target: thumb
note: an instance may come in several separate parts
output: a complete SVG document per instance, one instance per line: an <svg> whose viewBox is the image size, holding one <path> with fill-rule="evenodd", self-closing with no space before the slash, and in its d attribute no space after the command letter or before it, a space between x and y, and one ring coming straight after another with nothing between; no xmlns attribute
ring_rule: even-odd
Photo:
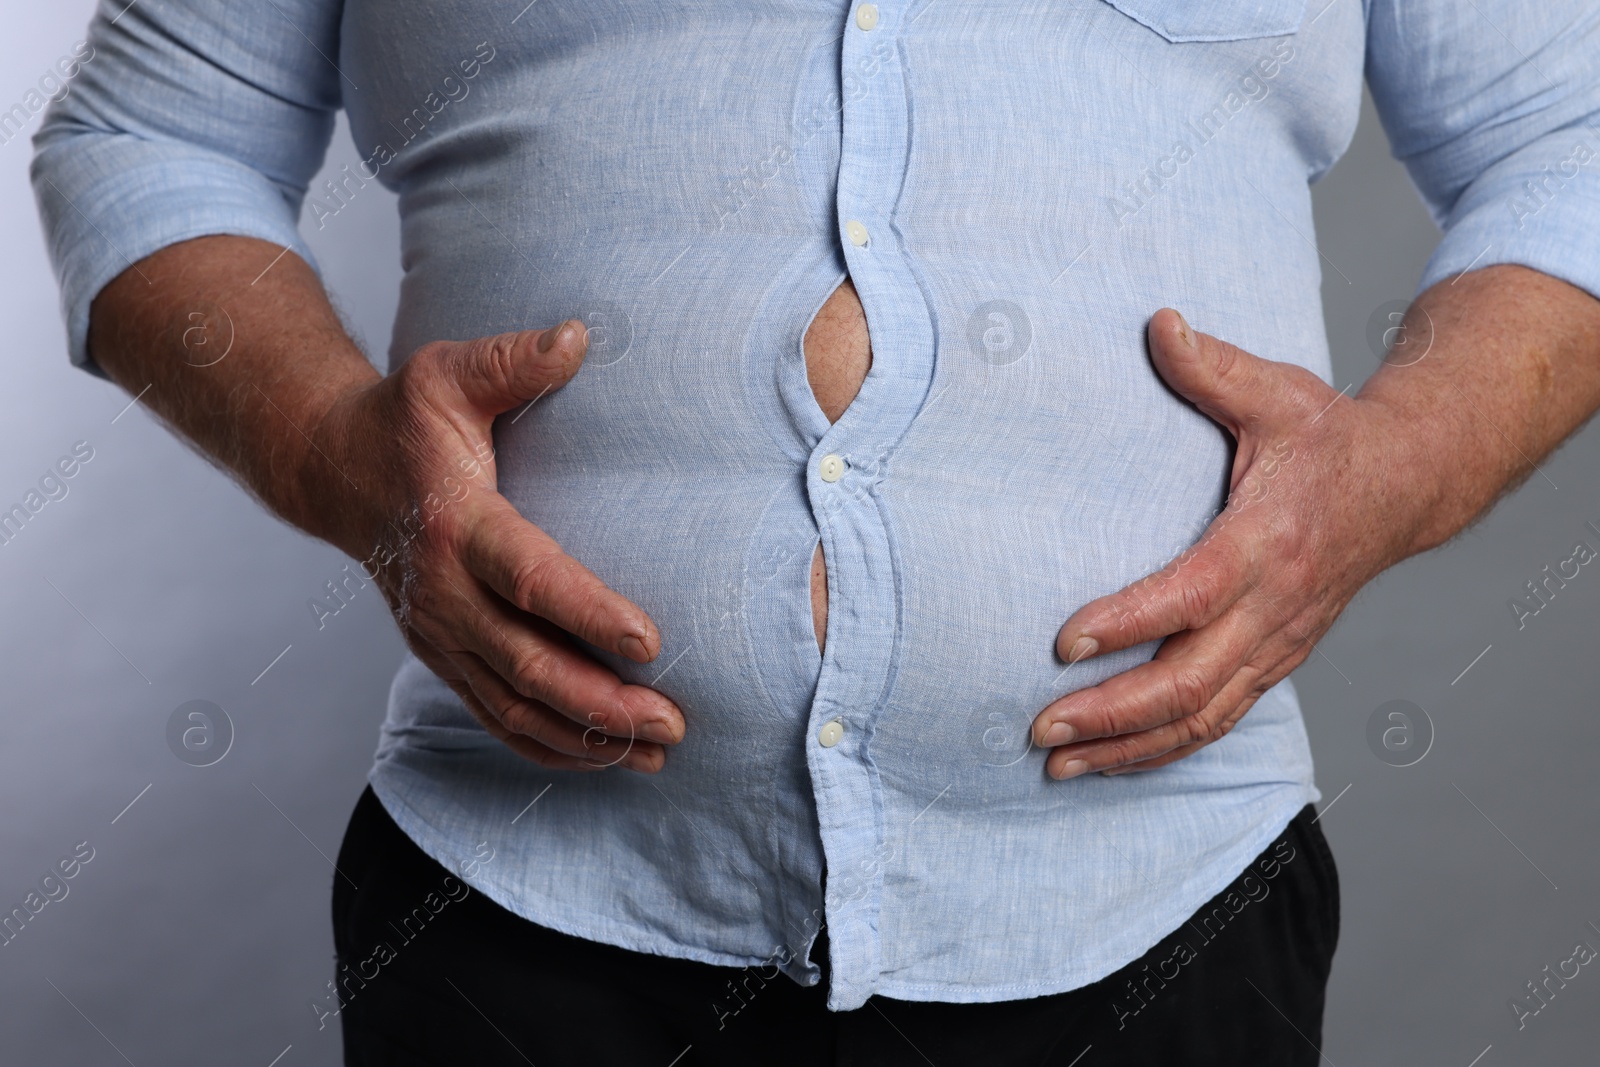
<svg viewBox="0 0 1600 1067"><path fill-rule="evenodd" d="M573 318L546 330L513 332L464 342L450 343L442 361L444 370L470 405L484 415L495 416L535 400L564 385L579 371L586 353L587 332L582 322Z"/></svg>
<svg viewBox="0 0 1600 1067"><path fill-rule="evenodd" d="M1244 427L1259 428L1272 421L1281 384L1274 372L1280 365L1261 358L1220 339L1195 331L1176 310L1163 308L1152 317L1147 331L1154 367L1166 383L1238 438Z"/></svg>

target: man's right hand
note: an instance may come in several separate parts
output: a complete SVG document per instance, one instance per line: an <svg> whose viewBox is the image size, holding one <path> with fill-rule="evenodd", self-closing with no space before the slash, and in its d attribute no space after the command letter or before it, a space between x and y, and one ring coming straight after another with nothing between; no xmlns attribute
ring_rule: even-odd
<svg viewBox="0 0 1600 1067"><path fill-rule="evenodd" d="M543 767L579 770L614 766L654 773L686 726L673 702L646 687L627 684L580 649L571 636L642 663L660 653L660 635L644 611L614 591L522 516L497 492L491 433L494 417L537 401L577 374L586 350L581 323L472 341L429 343L394 373L380 377L347 334L310 266L287 250L251 238L213 235L168 246L131 266L97 295L90 313L89 354L103 369L285 520L353 555L384 591L410 649L452 687L489 734Z"/></svg>
<svg viewBox="0 0 1600 1067"><path fill-rule="evenodd" d="M665 695L625 682L577 648L568 635L641 663L657 657L660 635L645 611L611 589L516 510L497 490L491 427L497 414L525 409L569 381L583 364L587 337L581 321L573 320L548 329L423 346L398 370L339 399L312 434L319 453L311 465L336 469L315 479L329 496L322 513L338 523L323 534L373 570L412 652L453 688L488 732L528 759L550 768L597 769L615 765L654 773L685 732L683 716Z"/></svg>

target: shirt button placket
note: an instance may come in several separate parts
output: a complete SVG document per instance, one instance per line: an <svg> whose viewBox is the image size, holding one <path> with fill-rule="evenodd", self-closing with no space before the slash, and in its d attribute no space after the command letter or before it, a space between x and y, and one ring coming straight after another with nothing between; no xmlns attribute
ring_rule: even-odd
<svg viewBox="0 0 1600 1067"><path fill-rule="evenodd" d="M898 639L895 558L877 491L895 447L917 414L932 377L934 330L921 287L894 225L894 195L904 186L910 150L909 106L896 33L903 17L902 3L858 4L849 17L841 53L842 131L835 212L837 238L870 322L873 357L872 380L816 446L806 488L823 537L831 584L840 594L830 610L828 639L811 713L811 738L807 751L828 874L825 905L834 959L830 1005L855 1007L876 991L882 975L878 923L886 845L883 787L869 749L874 721L892 676Z"/></svg>

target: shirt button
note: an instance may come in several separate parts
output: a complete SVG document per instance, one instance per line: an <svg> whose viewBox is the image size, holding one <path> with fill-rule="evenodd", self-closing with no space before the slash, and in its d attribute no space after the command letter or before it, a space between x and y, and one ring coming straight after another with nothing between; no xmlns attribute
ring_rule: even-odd
<svg viewBox="0 0 1600 1067"><path fill-rule="evenodd" d="M845 464L842 458L836 454L829 454L820 461L819 468L819 474L823 481L829 483L835 483L843 476L845 469Z"/></svg>
<svg viewBox="0 0 1600 1067"><path fill-rule="evenodd" d="M826 748L831 748L837 745L842 738L844 731L844 726L838 719L828 721L820 730L818 737L819 743Z"/></svg>
<svg viewBox="0 0 1600 1067"><path fill-rule="evenodd" d="M868 231L864 224L856 220L849 220L846 225L846 232L851 242L858 247L867 246L869 238Z"/></svg>
<svg viewBox="0 0 1600 1067"><path fill-rule="evenodd" d="M869 31L875 28L878 23L879 14L877 6L871 3L858 5L856 19L858 27L862 30Z"/></svg>

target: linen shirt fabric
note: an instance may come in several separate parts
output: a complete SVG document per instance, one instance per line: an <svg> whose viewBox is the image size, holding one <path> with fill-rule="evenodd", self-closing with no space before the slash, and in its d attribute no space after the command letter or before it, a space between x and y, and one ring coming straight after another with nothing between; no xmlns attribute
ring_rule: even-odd
<svg viewBox="0 0 1600 1067"><path fill-rule="evenodd" d="M588 939L721 965L777 966L799 983L819 980L808 950L822 921L831 933L830 1009L859 1007L871 996L967 1002L1022 998L1082 987L1137 959L1228 883L1318 793L1296 694L1280 682L1219 742L1153 773L1050 780L1028 725L1050 700L1148 661L1155 643L1067 666L1052 652L1057 630L1076 608L1159 569L1199 536L1224 502L1231 448L1227 434L1165 388L1149 364L1142 332L1155 308L1178 306L1198 328L1329 378L1309 189L1349 145L1366 76L1394 147L1445 233L1420 287L1493 263L1522 263L1600 294L1599 10L1585 0L1210 0L881 0L873 12L833 0L543 0L282 0L249 6L213 0L106 0L88 38L97 51L38 133L35 184L60 281L73 361L94 372L85 344L90 299L133 261L180 240L216 233L259 237L311 257L296 228L304 200L320 222L376 180L400 196L404 277L389 366L427 341L549 326L576 314L592 326L589 360L573 381L495 429L501 489L522 513L657 621L665 645L651 665L588 649L627 680L656 687L682 706L689 731L659 774L549 772L519 758L482 732L449 689L409 656L395 678L371 780L387 811L426 852L453 867L487 841L494 861L469 865L471 885L524 918ZM808 388L801 341L814 312L849 273L866 311L875 362L855 402L830 426ZM309 191L342 105L364 164ZM831 597L824 656L812 637L807 560L821 540Z"/></svg>

